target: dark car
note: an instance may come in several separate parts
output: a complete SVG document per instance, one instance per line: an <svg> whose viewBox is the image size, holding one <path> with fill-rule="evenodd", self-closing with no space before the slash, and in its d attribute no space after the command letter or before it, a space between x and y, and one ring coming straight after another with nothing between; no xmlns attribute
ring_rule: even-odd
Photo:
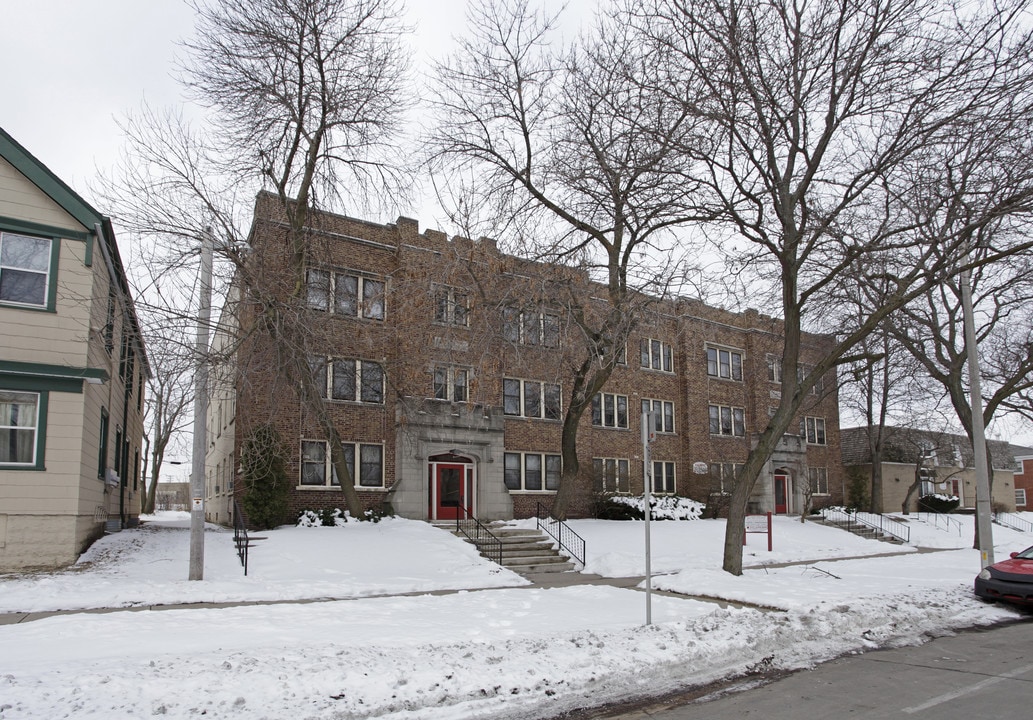
<svg viewBox="0 0 1033 720"><path fill-rule="evenodd" d="M1009 559L998 562L983 569L975 579L975 594L986 601L999 601L1033 607L1033 546L1020 552L1012 552Z"/></svg>

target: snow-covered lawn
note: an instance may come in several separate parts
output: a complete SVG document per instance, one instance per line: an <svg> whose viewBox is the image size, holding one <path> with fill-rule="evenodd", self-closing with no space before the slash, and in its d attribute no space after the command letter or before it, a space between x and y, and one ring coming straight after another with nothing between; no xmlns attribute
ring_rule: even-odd
<svg viewBox="0 0 1033 720"><path fill-rule="evenodd" d="M142 528L105 537L72 569L56 573L0 577L0 611L20 611L218 601L356 598L316 603L289 603L223 608L62 615L23 624L0 626L0 719L29 718L262 718L538 718L572 709L739 675L758 667L799 668L848 652L921 641L957 628L1016 618L1014 610L981 604L970 593L979 555L971 549L972 521L953 533L910 519L916 544L956 550L875 557L898 548L809 523L776 517L773 552L768 553L763 535L749 535L743 577L720 572L723 520L652 522L653 586L688 594L732 599L781 610L725 608L713 603L654 594L652 627L644 627L644 592L602 586L540 589L478 557L469 546L423 523L396 519L331 528L280 528L253 547L249 577L244 578L227 532L206 532L205 581L187 582L187 516L162 515ZM643 522L576 521L571 525L588 541L588 571L616 577L643 572ZM1033 543L1033 536L994 527L997 558ZM455 589L453 594L381 598L370 595ZM790 561L812 561L806 565L763 567Z"/></svg>

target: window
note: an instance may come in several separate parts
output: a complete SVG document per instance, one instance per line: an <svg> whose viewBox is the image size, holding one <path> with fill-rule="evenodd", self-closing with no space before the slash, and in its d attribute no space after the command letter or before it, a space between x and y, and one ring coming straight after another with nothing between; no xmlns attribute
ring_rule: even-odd
<svg viewBox="0 0 1033 720"><path fill-rule="evenodd" d="M1025 507L1027 503L1026 496L1026 488L1015 488L1015 499L1017 507Z"/></svg>
<svg viewBox="0 0 1033 720"><path fill-rule="evenodd" d="M558 489L562 472L561 455L556 455L533 453L508 452L504 454L504 482L509 491L554 491Z"/></svg>
<svg viewBox="0 0 1033 720"><path fill-rule="evenodd" d="M744 408L715 405L709 405L709 434L745 437Z"/></svg>
<svg viewBox="0 0 1033 720"><path fill-rule="evenodd" d="M736 479L743 469L743 465L739 463L711 463L709 467L709 473L711 481L711 493L725 495L729 494L734 490Z"/></svg>
<svg viewBox="0 0 1033 720"><path fill-rule="evenodd" d="M643 338L640 342L640 364L642 368L647 369L659 370L665 372L673 372L673 349L671 345L652 338Z"/></svg>
<svg viewBox="0 0 1033 720"><path fill-rule="evenodd" d="M781 383L783 374L782 367L782 362L781 358L775 355L769 354L766 357L766 361L768 373L768 380L777 383Z"/></svg>
<svg viewBox="0 0 1033 720"><path fill-rule="evenodd" d="M0 389L0 465L32 467L42 464L42 458L38 456L38 441L40 433L40 417L41 397L40 393L30 392L18 392Z"/></svg>
<svg viewBox="0 0 1033 720"><path fill-rule="evenodd" d="M561 397L560 386L556 384L527 380L503 378L503 408L506 415L557 420L561 417Z"/></svg>
<svg viewBox="0 0 1033 720"><path fill-rule="evenodd" d="M674 418L674 406L673 402L649 399L646 398L641 400L642 413L654 412L654 424L653 428L656 432L663 433L675 433Z"/></svg>
<svg viewBox="0 0 1033 720"><path fill-rule="evenodd" d="M453 287L435 284L433 287L435 303L435 322L445 324L466 327L469 323L469 304L468 295Z"/></svg>
<svg viewBox="0 0 1033 720"><path fill-rule="evenodd" d="M675 463L671 462L655 461L652 464L652 492L658 494L675 494L676 488Z"/></svg>
<svg viewBox="0 0 1033 720"><path fill-rule="evenodd" d="M630 493L630 483L629 460L622 458L593 458L593 471L597 490L602 492L624 494Z"/></svg>
<svg viewBox="0 0 1033 720"><path fill-rule="evenodd" d="M433 371L433 395L435 399L456 402L466 402L469 398L469 391L470 369L453 366L436 366Z"/></svg>
<svg viewBox="0 0 1033 720"><path fill-rule="evenodd" d="M384 400L384 373L381 365L371 361L347 359L339 359L318 357L310 359L310 366L321 387L321 397L335 400L382 404Z"/></svg>
<svg viewBox="0 0 1033 720"><path fill-rule="evenodd" d="M379 320L383 320L385 315L384 282L360 275L332 272L325 270L309 269L306 274L306 301L309 307L340 315Z"/></svg>
<svg viewBox="0 0 1033 720"><path fill-rule="evenodd" d="M742 381L743 354L739 351L708 346L706 350L707 366L707 374L712 377Z"/></svg>
<svg viewBox="0 0 1033 720"><path fill-rule="evenodd" d="M105 480L105 472L107 464L109 425L109 415L106 409L102 407L101 409L99 445L98 470L97 478Z"/></svg>
<svg viewBox="0 0 1033 720"><path fill-rule="evenodd" d="M628 429L628 400L627 396L604 393L598 393L593 397L592 406L592 424L595 426Z"/></svg>
<svg viewBox="0 0 1033 720"><path fill-rule="evenodd" d="M824 418L816 417L806 417L801 420L801 430L800 434L805 437L807 444L826 445L826 435L825 422Z"/></svg>
<svg viewBox="0 0 1033 720"><path fill-rule="evenodd" d="M502 315L502 331L504 339L511 343L550 348L557 348L560 344L560 321L557 315L543 312L531 311L523 311L510 307L503 307L501 311Z"/></svg>
<svg viewBox="0 0 1033 720"><path fill-rule="evenodd" d="M0 232L0 302L34 307L47 308L51 283L50 270L52 262L53 240L5 232Z"/></svg>
<svg viewBox="0 0 1033 720"><path fill-rule="evenodd" d="M820 377L816 379L814 384L809 391L809 394L814 395L824 395L824 377ZM803 379L814 370L813 366L807 365L799 365L797 373L798 381L802 383Z"/></svg>
<svg viewBox="0 0 1033 720"><path fill-rule="evenodd" d="M827 468L821 467L812 467L808 469L808 476L811 495L829 495Z"/></svg>
<svg viewBox="0 0 1033 720"><path fill-rule="evenodd" d="M382 488L384 484L383 463L383 447L378 444L369 444L344 442L343 447L346 466L352 476L356 488ZM323 441L302 441L302 456L300 484L305 487L331 487L340 485L339 479L333 470L327 443ZM355 460L357 452L359 459L359 470L356 476Z"/></svg>

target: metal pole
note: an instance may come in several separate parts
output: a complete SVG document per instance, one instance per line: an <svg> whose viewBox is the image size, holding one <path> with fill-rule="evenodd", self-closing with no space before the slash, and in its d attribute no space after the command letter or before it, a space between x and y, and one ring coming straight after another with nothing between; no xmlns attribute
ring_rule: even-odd
<svg viewBox="0 0 1033 720"><path fill-rule="evenodd" d="M962 272L960 277L965 340L969 373L972 434L976 480L976 538L979 545L981 568L985 568L994 563L994 558L991 519L991 503L983 411L980 376L977 353L972 300L971 271L967 269ZM966 254L965 263L969 262L971 254Z"/></svg>
<svg viewBox="0 0 1033 720"><path fill-rule="evenodd" d="M205 466L207 446L206 432L208 407L208 351L211 310L213 251L213 240L210 228L206 228L201 240L201 262L199 282L199 302L195 351L197 366L195 377L192 468L190 481L191 501L189 580L202 580L204 563L205 481Z"/></svg>
<svg viewBox="0 0 1033 720"><path fill-rule="evenodd" d="M651 501L651 487L652 481L650 444L654 435L653 428L653 412L643 412L641 421L643 450L644 492L645 569L646 625L651 625L651 535L650 531Z"/></svg>

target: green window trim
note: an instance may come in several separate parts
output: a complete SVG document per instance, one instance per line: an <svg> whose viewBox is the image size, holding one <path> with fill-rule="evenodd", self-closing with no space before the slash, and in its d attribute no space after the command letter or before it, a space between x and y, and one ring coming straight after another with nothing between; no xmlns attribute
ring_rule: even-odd
<svg viewBox="0 0 1033 720"><path fill-rule="evenodd" d="M50 235L41 235L37 233L30 236L50 240L50 257L49 261L45 304L41 306L8 302L0 300L0 307L15 310L23 310L31 312L39 312L56 313L57 278L59 266L61 239Z"/></svg>
<svg viewBox="0 0 1033 720"><path fill-rule="evenodd" d="M22 391L30 391L36 393L39 399L37 408L36 445L34 461L33 465L19 465L0 463L0 471L45 471L46 444L49 391L44 389L34 389L15 387L11 387L4 378L0 377L0 389L6 389Z"/></svg>
<svg viewBox="0 0 1033 720"><path fill-rule="evenodd" d="M9 386L13 389L34 390L41 388L58 392L81 393L84 380L93 384L103 384L110 379L107 371L97 368L83 368L48 364L8 361L0 360L0 385Z"/></svg>

